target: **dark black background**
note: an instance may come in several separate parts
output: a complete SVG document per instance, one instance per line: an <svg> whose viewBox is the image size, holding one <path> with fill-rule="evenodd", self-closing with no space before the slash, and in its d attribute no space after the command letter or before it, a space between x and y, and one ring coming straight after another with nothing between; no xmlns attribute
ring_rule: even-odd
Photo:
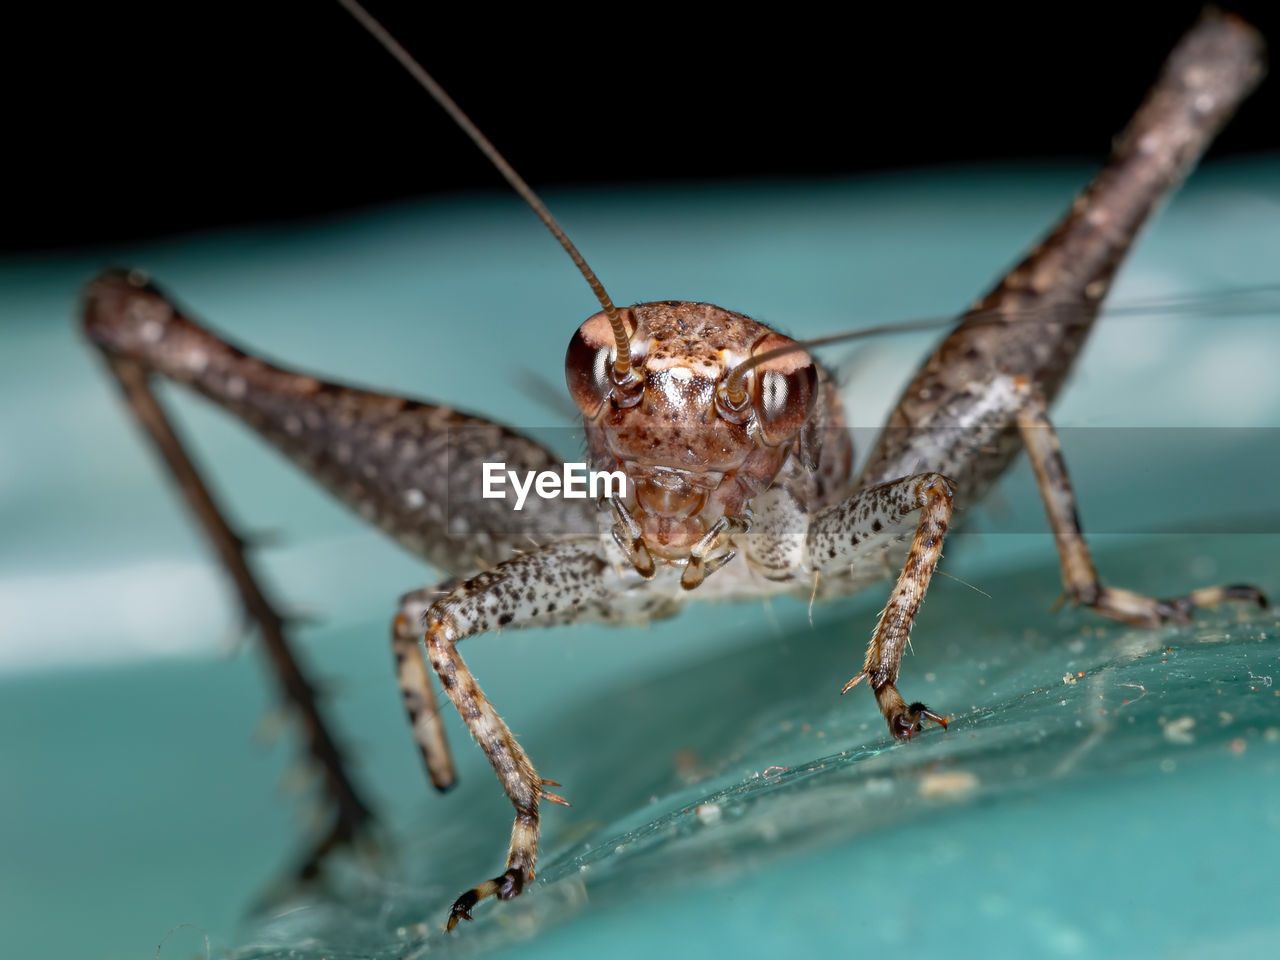
<svg viewBox="0 0 1280 960"><path fill-rule="evenodd" d="M531 6L512 16L495 7L371 0L371 7L443 82L534 185L767 176L825 176L926 165L1078 157L1096 160L1139 101L1167 51L1199 12L1197 2L999 6L772 7L766 16L727 6L717 15L639 5L611 5L571 16ZM126 0L114 5L53 8L11 22L6 72L8 196L0 244L12 251L116 242L223 225L298 217L440 191L499 188L497 176L435 106L336 4L325 0L197 3ZM1280 103L1270 80L1214 148L1219 156L1280 148ZM1280 16L1262 2L1238 8L1280 44ZM838 8L854 18L854 29L831 19Z"/></svg>

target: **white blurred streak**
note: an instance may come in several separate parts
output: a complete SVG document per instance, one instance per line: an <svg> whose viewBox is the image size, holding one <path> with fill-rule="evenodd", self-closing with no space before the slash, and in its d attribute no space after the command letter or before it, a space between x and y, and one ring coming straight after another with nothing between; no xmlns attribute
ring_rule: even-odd
<svg viewBox="0 0 1280 960"><path fill-rule="evenodd" d="M160 657L205 655L218 649L229 628L229 607L223 584L213 567L192 562L174 561L147 561L110 569L60 570L39 573L7 574L0 577L0 673L82 667Z"/></svg>

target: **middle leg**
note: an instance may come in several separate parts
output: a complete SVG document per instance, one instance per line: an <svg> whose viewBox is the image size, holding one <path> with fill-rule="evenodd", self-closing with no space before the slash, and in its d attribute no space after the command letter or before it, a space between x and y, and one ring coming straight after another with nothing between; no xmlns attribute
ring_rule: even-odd
<svg viewBox="0 0 1280 960"><path fill-rule="evenodd" d="M430 672L419 642L422 633L420 625L432 600L448 591L427 589L409 594L401 599L400 610L392 622L392 647L398 682L409 723L429 777L438 791L445 792L455 784L456 774L431 682Z"/></svg>

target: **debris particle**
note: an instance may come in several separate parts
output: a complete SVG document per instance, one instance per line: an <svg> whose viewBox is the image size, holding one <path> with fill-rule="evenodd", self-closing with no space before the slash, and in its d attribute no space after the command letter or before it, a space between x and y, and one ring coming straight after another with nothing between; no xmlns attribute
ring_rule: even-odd
<svg viewBox="0 0 1280 960"><path fill-rule="evenodd" d="M1168 721L1164 726L1163 732L1165 739L1172 743L1180 745L1190 745L1195 742L1191 731L1196 722L1194 717L1187 715L1174 720Z"/></svg>
<svg viewBox="0 0 1280 960"><path fill-rule="evenodd" d="M698 804L693 811L701 823L708 826L719 822L723 815L723 811L720 805L714 802L706 802Z"/></svg>
<svg viewBox="0 0 1280 960"><path fill-rule="evenodd" d="M976 789L979 783L977 776L967 771L959 770L929 773L922 776L919 783L919 792L922 797L938 799L958 799Z"/></svg>
<svg viewBox="0 0 1280 960"><path fill-rule="evenodd" d="M1237 737L1230 740L1229 749L1232 754L1239 755L1243 754L1247 747L1246 739L1242 737Z"/></svg>

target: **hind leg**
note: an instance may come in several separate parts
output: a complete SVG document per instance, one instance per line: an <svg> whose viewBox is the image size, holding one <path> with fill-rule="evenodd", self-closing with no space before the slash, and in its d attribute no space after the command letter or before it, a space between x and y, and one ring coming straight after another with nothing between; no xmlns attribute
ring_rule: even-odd
<svg viewBox="0 0 1280 960"><path fill-rule="evenodd" d="M1214 606L1227 601L1246 601L1265 607L1268 603L1260 590L1250 585L1232 585L1201 588L1179 597L1158 600L1128 590L1102 585L1081 530L1075 497L1055 429L1050 421L1042 398L1034 392L1018 415L1018 426L1034 470L1037 482L1056 541L1065 587L1075 601L1104 616L1133 625L1151 627L1169 622L1187 623L1193 609Z"/></svg>

